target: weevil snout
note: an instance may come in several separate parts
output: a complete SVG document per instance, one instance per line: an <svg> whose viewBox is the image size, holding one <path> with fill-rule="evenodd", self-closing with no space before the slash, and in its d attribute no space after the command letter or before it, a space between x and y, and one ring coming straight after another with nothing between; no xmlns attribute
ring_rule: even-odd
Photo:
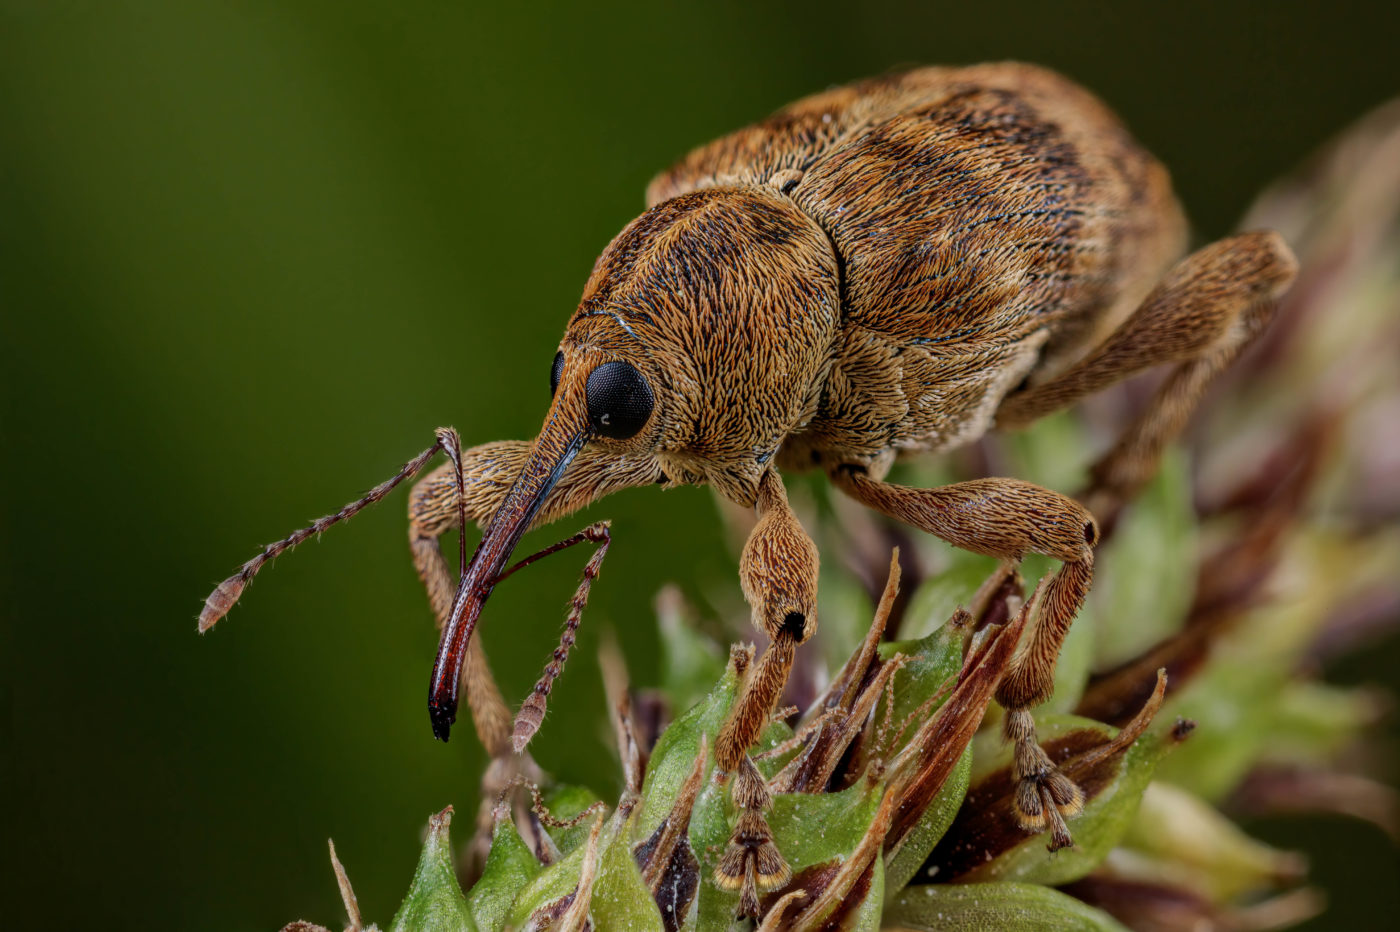
<svg viewBox="0 0 1400 932"><path fill-rule="evenodd" d="M548 496L584 445L592 441L647 441L641 436L651 421L657 402L649 381L635 363L590 349L557 352L551 370L551 406L524 468L486 528L460 582L441 639L430 682L429 707L434 734L441 740L448 740L458 707L458 690L467 648L482 610L511 555Z"/></svg>

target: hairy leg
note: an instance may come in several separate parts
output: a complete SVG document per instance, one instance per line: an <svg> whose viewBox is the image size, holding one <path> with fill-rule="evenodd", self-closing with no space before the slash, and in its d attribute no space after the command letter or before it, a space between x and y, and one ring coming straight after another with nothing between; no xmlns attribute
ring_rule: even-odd
<svg viewBox="0 0 1400 932"><path fill-rule="evenodd" d="M1269 323L1278 301L1296 275L1296 261L1281 237L1269 231L1236 235L1201 248L1174 266L1131 316L1095 350L1057 378L1005 398L997 414L998 427L1022 426L1149 368L1166 363L1177 364L1139 418L1124 433L1118 443L1095 464L1086 501L1104 524L1111 524L1120 508L1155 472L1165 447L1182 429L1210 383Z"/></svg>
<svg viewBox="0 0 1400 932"><path fill-rule="evenodd" d="M1054 846L1063 847L1071 842L1062 819L1076 814L1082 806L1082 793L1056 770L1038 744L1028 708L1044 701L1053 692L1055 665L1068 630L1083 603L1092 580L1093 548L1099 538L1096 521L1086 508L1070 498L1018 479L985 478L933 489L916 489L876 480L858 468L833 470L832 480L849 495L868 506L964 549L1016 563L1029 553L1041 554L1063 561L1060 570L1040 586L1026 610L1031 612L1028 631L998 689L997 699L1008 711L1006 736L1014 743L1013 767L1021 785L1016 796L1019 822L1029 831L1055 830Z"/></svg>
<svg viewBox="0 0 1400 932"><path fill-rule="evenodd" d="M739 819L716 872L716 882L729 889L741 889L741 909L748 915L757 915L757 891L786 883L791 871L773 843L763 813L772 803L764 780L747 753L767 724L790 674L796 646L811 636L817 626L816 597L819 556L816 547L791 510L779 474L770 468L760 479L755 505L759 518L747 541L740 562L741 587L752 609L753 624L772 639L761 658L748 670L739 696L716 740L716 762L719 770L732 774L732 797L739 811Z"/></svg>

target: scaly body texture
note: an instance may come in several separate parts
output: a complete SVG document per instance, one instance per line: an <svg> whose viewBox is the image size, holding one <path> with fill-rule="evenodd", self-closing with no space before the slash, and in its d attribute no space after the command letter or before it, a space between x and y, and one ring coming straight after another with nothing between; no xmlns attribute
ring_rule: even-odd
<svg viewBox="0 0 1400 932"><path fill-rule="evenodd" d="M1103 336L1139 303L1184 245L1184 222L1162 165L1146 153L1096 98L1052 72L1018 63L929 69L877 78L805 98L762 122L697 150L653 181L647 192L650 205L702 190L671 236L704 251L711 221L696 209L745 211L778 197L788 201L824 234L816 250L830 255L839 270L839 322L823 348L819 400L784 440L783 464L870 462L895 451L940 450L975 439L989 427L997 402L1026 377L1040 378ZM634 232L630 227L598 263L604 273L617 246L636 264ZM664 267L674 260L659 249L646 258ZM778 327L772 339L801 338Z"/></svg>

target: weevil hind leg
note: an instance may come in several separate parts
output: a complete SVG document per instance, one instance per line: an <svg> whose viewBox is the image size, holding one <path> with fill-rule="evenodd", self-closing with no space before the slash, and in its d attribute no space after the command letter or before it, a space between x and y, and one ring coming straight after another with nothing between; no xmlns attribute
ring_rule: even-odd
<svg viewBox="0 0 1400 932"><path fill-rule="evenodd" d="M1008 711L1006 735L1013 743L1013 772L1019 782L1014 798L1019 823L1029 831L1053 830L1052 848L1072 843L1064 819L1079 813L1084 794L1058 770L1038 744L1030 708L1047 700L1053 691L1056 661L1070 626L1084 601L1092 580L1094 551L1099 532L1093 516L1083 505L1065 496L1024 481L1006 478L984 478L933 489L916 489L876 480L861 469L841 468L830 473L835 484L856 501L962 548L1017 564L1027 553L1042 554L1061 561L1060 569L1044 579L1021 610L1028 613L1027 633L999 685L996 698Z"/></svg>
<svg viewBox="0 0 1400 932"><path fill-rule="evenodd" d="M1179 434L1209 385L1270 322L1279 300L1296 275L1296 260L1283 239L1273 232L1251 232L1230 237L1199 249L1175 265L1124 323L1083 359L1055 378L1005 398L997 413L998 427L1015 427L1029 423L1153 366L1177 363L1140 416L1124 433L1118 443L1091 468L1092 485L1084 499L1107 528L1111 526L1123 504L1155 473L1166 445Z"/></svg>

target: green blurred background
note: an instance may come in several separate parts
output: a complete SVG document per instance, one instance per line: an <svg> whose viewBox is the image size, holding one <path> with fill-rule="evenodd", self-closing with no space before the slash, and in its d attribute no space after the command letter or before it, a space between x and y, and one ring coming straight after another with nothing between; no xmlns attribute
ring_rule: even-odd
<svg viewBox="0 0 1400 932"><path fill-rule="evenodd" d="M403 493L266 572L214 634L198 638L193 621L206 591L258 546L339 505L430 443L435 425L456 424L467 443L532 436L544 408L552 351L597 252L638 211L647 178L683 152L805 93L899 65L1021 57L1061 69L1101 93L1169 166L1202 238L1225 233L1257 190L1363 111L1399 90L1394 4L674 4L559 6L425 2L3 2L0 11L0 279L5 485L0 561L4 801L2 926L9 928L270 929L299 916L334 923L341 913L324 846L334 836L368 915L386 921L407 885L426 815L450 801L470 821L482 756L466 731L448 746L432 741L423 700L436 637L406 549ZM661 581L676 580L695 597L738 588L708 492L637 490L590 512L615 518L616 543L595 593L580 647L534 749L547 769L614 789L593 652L606 626L624 636L635 679L645 684L656 654L649 601ZM508 695L522 697L552 648L582 557L551 560L493 598L483 629ZM1369 826L1264 826L1280 842L1325 841L1315 875L1335 895L1334 911L1315 927L1357 927L1396 903L1394 850ZM1394 677L1394 649L1341 671L1347 679Z"/></svg>

